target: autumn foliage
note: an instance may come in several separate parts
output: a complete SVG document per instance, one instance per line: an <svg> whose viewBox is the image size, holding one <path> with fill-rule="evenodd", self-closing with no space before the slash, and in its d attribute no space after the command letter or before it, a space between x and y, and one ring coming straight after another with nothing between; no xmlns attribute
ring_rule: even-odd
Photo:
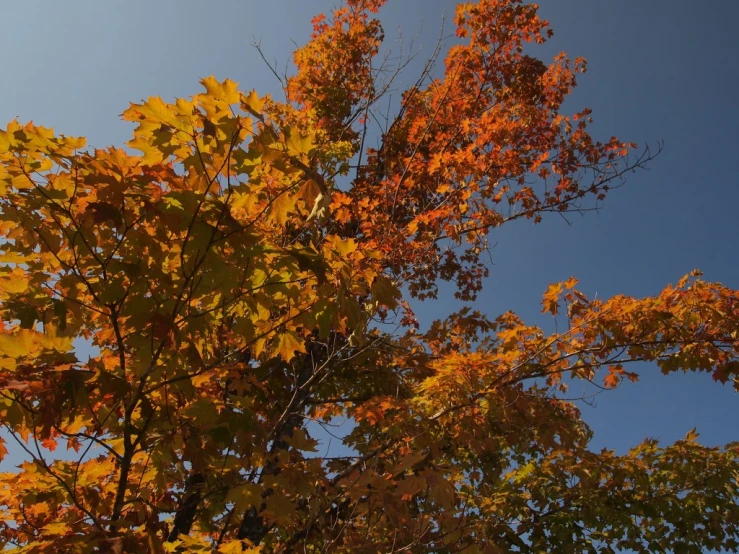
<svg viewBox="0 0 739 554"><path fill-rule="evenodd" d="M3 476L0 488L0 544L20 553L189 552L615 552L688 552L739 548L738 446L702 447L693 433L669 447L647 440L624 455L589 450L591 434L566 386L580 379L608 389L639 377L633 362L650 362L663 372L704 370L723 383L739 375L739 292L691 274L652 298L591 299L578 291L576 279L552 285L544 294L543 309L558 318L557 333L528 325L511 312L492 318L467 307L440 322L417 324L413 303L437 296L439 281L450 281L460 301L474 300L488 273L487 236L507 222L596 207L625 174L649 161L650 153L615 138L600 143L589 135L589 110L568 116L560 108L586 63L560 55L547 65L532 55L551 33L534 6L515 0L482 0L457 7L456 30L437 76L432 59L387 119L379 106L395 76L381 58L383 31L375 15L383 0L349 0L331 16L314 18L312 40L295 53L296 72L284 82L286 101L241 91L233 81L203 78L204 93L169 103L155 96L122 112L135 126L128 149L87 149L84 140L13 120L0 135L0 424L0 454L26 460ZM319 425L346 421L329 457L312 435Z"/></svg>

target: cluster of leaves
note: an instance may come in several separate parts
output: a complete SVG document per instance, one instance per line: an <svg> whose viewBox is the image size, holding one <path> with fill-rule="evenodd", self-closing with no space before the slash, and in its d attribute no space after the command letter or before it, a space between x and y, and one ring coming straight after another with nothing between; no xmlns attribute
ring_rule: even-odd
<svg viewBox="0 0 739 554"><path fill-rule="evenodd" d="M380 0L349 0L329 18L315 18L313 39L295 54L297 73L285 81L286 103L239 90L234 82L206 78L203 93L170 104L156 97L129 107L122 117L136 124L131 149L87 150L83 139L57 136L47 128L12 121L0 135L0 424L0 456L7 455L6 444L26 459L0 485L0 544L25 553L163 552L613 552L624 547L641 553L739 547L738 446L702 448L693 434L667 448L648 440L625 455L589 450L590 431L565 391L573 378L615 388L623 378L638 379L629 363L653 361L665 372L700 370L725 383L739 374L739 293L693 274L653 298L592 301L575 289L576 279L554 285L544 294L544 310L567 319L566 331L549 334L509 313L492 320L467 308L421 332L402 289L417 298L434 297L439 279L455 281L459 298L474 299L488 270L482 260L488 231L512 220L587 208L600 201L626 171L642 165L650 154L629 158L630 144L614 139L599 144L587 133L588 111L566 118L559 110L585 62L559 56L549 66L523 52L551 34L535 7L516 0L483 0L457 8L458 45L449 49L442 78L430 78L431 61L417 83L405 93L397 115L378 130L369 129L385 90L374 62L381 45ZM339 456L320 456L311 429L346 419L353 423ZM82 340L94 350L86 361L75 355L74 340ZM368 130L380 134L380 148L364 147ZM353 164L357 169L348 187L337 187Z"/></svg>

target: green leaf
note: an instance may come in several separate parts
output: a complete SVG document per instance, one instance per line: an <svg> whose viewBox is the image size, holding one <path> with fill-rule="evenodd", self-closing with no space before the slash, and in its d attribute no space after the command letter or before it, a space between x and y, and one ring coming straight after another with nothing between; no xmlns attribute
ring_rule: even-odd
<svg viewBox="0 0 739 554"><path fill-rule="evenodd" d="M237 512L242 512L253 506L259 506L262 501L261 492L262 494L262 488L259 484L244 483L229 490L226 499L226 503L233 503L234 507Z"/></svg>

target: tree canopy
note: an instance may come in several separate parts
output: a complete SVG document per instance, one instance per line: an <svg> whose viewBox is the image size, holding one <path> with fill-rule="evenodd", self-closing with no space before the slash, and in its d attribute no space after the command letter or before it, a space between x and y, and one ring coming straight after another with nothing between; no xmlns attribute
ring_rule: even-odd
<svg viewBox="0 0 739 554"><path fill-rule="evenodd" d="M739 292L691 273L653 297L593 299L578 291L575 277L545 290L542 307L558 322L554 331L527 324L510 311L494 317L473 308L488 271L488 233L510 222L596 208L625 175L652 159L651 151L613 137L600 143L589 133L590 110L566 116L561 108L586 63L560 54L548 65L533 55L552 33L535 6L516 0L482 0L457 6L454 40L441 42L419 77L395 105L386 99L403 64L382 53L383 30L376 15L384 0L348 0L330 15L315 17L311 41L294 53L295 73L284 80L284 101L241 90L233 81L204 78L202 94L169 103L156 96L127 108L121 116L136 125L127 148L87 149L84 140L13 120L0 135L0 456L19 451L25 460L0 484L0 545L19 553L188 552L572 552L690 552L739 548L738 443L719 448L700 445L694 432L669 447L648 439L625 454L589 449L592 434L567 386L578 379L608 389L639 377L635 362L650 362L663 372L702 371L723 382L739 383ZM412 307L439 295L439 282L448 281L466 307L440 321L418 323ZM313 431L346 420L338 455L326 455ZM81 340L93 353L85 360L74 347Z"/></svg>

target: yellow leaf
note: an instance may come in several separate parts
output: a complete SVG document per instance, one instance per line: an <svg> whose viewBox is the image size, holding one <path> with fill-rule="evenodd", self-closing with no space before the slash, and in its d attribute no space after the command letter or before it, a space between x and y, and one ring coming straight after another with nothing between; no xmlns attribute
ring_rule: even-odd
<svg viewBox="0 0 739 554"><path fill-rule="evenodd" d="M60 352L68 352L72 349L73 337L61 336L57 336L57 331L55 326L51 324L46 324L45 329L46 333L38 335L39 343L44 349L53 350Z"/></svg>
<svg viewBox="0 0 739 554"><path fill-rule="evenodd" d="M297 130L293 130L288 137L287 144L289 153L294 154L309 154L311 150L315 147L313 141L313 137L300 134Z"/></svg>
<svg viewBox="0 0 739 554"><path fill-rule="evenodd" d="M15 272L15 270L9 278L0 278L0 294L4 293L15 294L25 292L28 287L28 278L20 272Z"/></svg>
<svg viewBox="0 0 739 554"><path fill-rule="evenodd" d="M115 452L120 455L123 455L124 451L124 441L123 437L108 441L108 446Z"/></svg>
<svg viewBox="0 0 739 554"><path fill-rule="evenodd" d="M225 541L219 546L218 551L221 554L259 554L262 550L261 546L244 548L244 541L239 539L232 539L234 540Z"/></svg>
<svg viewBox="0 0 739 554"><path fill-rule="evenodd" d="M265 103L265 99L260 99L258 95L255 90L252 90L247 97L242 95L242 107L254 115L260 116Z"/></svg>
<svg viewBox="0 0 739 554"><path fill-rule="evenodd" d="M62 535L66 534L69 530L69 526L67 523L59 522L54 522L56 523L51 523L44 526L43 530L48 534L55 535Z"/></svg>
<svg viewBox="0 0 739 554"><path fill-rule="evenodd" d="M11 186L19 190L28 189L34 188L35 182L26 174L21 174L14 176L11 180Z"/></svg>
<svg viewBox="0 0 739 554"><path fill-rule="evenodd" d="M522 481L526 479L530 475L534 472L535 466L533 463L529 462L516 470L513 474L513 481L517 483Z"/></svg>
<svg viewBox="0 0 739 554"><path fill-rule="evenodd" d="M335 235L330 235L325 238L325 245L332 250L342 258L353 252L357 249L357 242L353 239L343 239Z"/></svg>
<svg viewBox="0 0 739 554"><path fill-rule="evenodd" d="M256 194L248 192L246 193L236 192L232 194L232 199L230 203L231 209L233 211L243 210L249 215L255 211L255 207L259 201L259 197Z"/></svg>
<svg viewBox="0 0 739 554"><path fill-rule="evenodd" d="M128 110L123 113L124 119L136 121L142 119L152 121L159 123L165 123L174 118L174 114L170 105L164 102L160 96L151 97L141 105L131 104Z"/></svg>
<svg viewBox="0 0 739 554"><path fill-rule="evenodd" d="M272 355L279 355L285 362L289 362L294 356L296 351L304 353L306 352L303 342L299 339L295 333L291 332L280 334L277 342L277 346Z"/></svg>
<svg viewBox="0 0 739 554"><path fill-rule="evenodd" d="M237 83L228 79L220 82L212 75L200 80L201 84L206 88L207 93L215 98L215 99L223 101L229 104L234 104L238 102L240 97Z"/></svg>
<svg viewBox="0 0 739 554"><path fill-rule="evenodd" d="M542 304L543 304L542 313L549 312L555 315L557 314L559 306L559 298L564 289L564 283L555 283L550 285L544 294Z"/></svg>
<svg viewBox="0 0 739 554"><path fill-rule="evenodd" d="M14 335L0 334L0 354L12 358L25 357L35 352L35 341L32 333L26 330L22 330Z"/></svg>
<svg viewBox="0 0 739 554"><path fill-rule="evenodd" d="M280 225L285 225L288 212L294 209L295 205L295 199L286 193L282 193L275 198L271 203L270 208L270 217Z"/></svg>
<svg viewBox="0 0 739 554"><path fill-rule="evenodd" d="M0 153L7 152L10 148L13 143L12 136L8 132L0 130Z"/></svg>
<svg viewBox="0 0 739 554"><path fill-rule="evenodd" d="M242 554L242 541L238 539L221 543L218 548L218 552L222 554Z"/></svg>
<svg viewBox="0 0 739 554"><path fill-rule="evenodd" d="M11 263L15 264L24 263L27 261L27 256L11 251L4 251L0 256L0 262L5 263Z"/></svg>

